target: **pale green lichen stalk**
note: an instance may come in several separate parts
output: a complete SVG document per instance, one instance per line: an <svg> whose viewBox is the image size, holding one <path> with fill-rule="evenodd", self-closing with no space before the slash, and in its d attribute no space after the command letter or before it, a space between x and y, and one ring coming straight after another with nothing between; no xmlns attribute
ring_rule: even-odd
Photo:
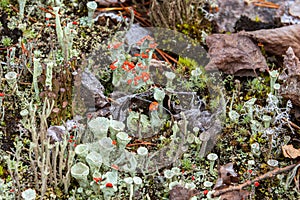
<svg viewBox="0 0 300 200"><path fill-rule="evenodd" d="M26 2L26 0L18 0L19 5L19 9L20 21L22 21L24 17L24 10Z"/></svg>
<svg viewBox="0 0 300 200"><path fill-rule="evenodd" d="M51 62L47 63L46 78L45 84L47 88L51 91L52 91L52 76L53 72L54 62L50 61Z"/></svg>
<svg viewBox="0 0 300 200"><path fill-rule="evenodd" d="M42 67L40 63L40 59L34 58L34 65L33 80L33 85L35 93L35 98L38 103L40 101L39 94L38 82L38 78L42 73Z"/></svg>

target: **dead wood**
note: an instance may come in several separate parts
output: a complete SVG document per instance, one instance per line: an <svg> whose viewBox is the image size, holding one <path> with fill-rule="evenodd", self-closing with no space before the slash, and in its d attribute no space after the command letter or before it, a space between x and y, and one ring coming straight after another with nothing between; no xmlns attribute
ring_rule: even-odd
<svg viewBox="0 0 300 200"><path fill-rule="evenodd" d="M239 191L243 189L244 187L252 185L254 182L258 182L264 179L275 177L275 175L288 171L292 169L297 165L300 164L300 162L298 162L298 163L287 166L283 168L277 168L258 177L252 180L247 181L239 185L235 186L231 186L227 188L219 190L216 191L213 195L213 197L217 197L228 192L237 191Z"/></svg>

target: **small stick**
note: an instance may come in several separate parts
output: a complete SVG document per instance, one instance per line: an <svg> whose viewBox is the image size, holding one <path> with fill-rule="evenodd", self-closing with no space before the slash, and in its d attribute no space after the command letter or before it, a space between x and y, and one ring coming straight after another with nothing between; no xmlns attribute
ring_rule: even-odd
<svg viewBox="0 0 300 200"><path fill-rule="evenodd" d="M146 26L150 27L151 25L149 22L142 17L142 14L141 14L135 10L134 11L134 7L131 7L133 9L134 13L134 17L139 20L139 21L143 23L144 26ZM123 7L127 14L130 14L130 7L125 7L121 4L122 8Z"/></svg>
<svg viewBox="0 0 300 200"><path fill-rule="evenodd" d="M300 127L294 123L289 120L285 118L283 118L284 121L289 123L292 127L298 130L300 130Z"/></svg>
<svg viewBox="0 0 300 200"><path fill-rule="evenodd" d="M156 146L156 144L149 142L142 142L140 143L135 143L125 145L128 147L136 146L145 145L149 145Z"/></svg>
<svg viewBox="0 0 300 200"><path fill-rule="evenodd" d="M97 8L97 11L105 12L106 11L121 11L131 8L130 6L128 7L117 7L103 8Z"/></svg>
<svg viewBox="0 0 300 200"><path fill-rule="evenodd" d="M170 64L171 64L167 58L165 56L163 51L159 49L156 48L155 50L164 58L164 60Z"/></svg>
<svg viewBox="0 0 300 200"><path fill-rule="evenodd" d="M261 3L257 2L252 3L256 6L264 7L268 8L272 8L277 9L281 6L280 5L269 2L263 2Z"/></svg>
<svg viewBox="0 0 300 200"><path fill-rule="evenodd" d="M47 13L50 13L54 18L55 16L55 14L47 9L42 7L38 7L39 9Z"/></svg>
<svg viewBox="0 0 300 200"><path fill-rule="evenodd" d="M14 11L18 13L19 11L17 8L11 5L11 7ZM35 18L29 17L28 19L33 22L35 23L38 21L34 19ZM26 14L25 17L28 17Z"/></svg>
<svg viewBox="0 0 300 200"><path fill-rule="evenodd" d="M250 180L247 181L239 185L235 186L231 186L227 188L219 190L216 190L216 192L214 192L212 196L215 197L216 197L228 192L242 190L244 187L252 185L254 182L258 182L259 181L267 178L271 178L278 174L288 171L292 169L297 165L300 164L300 162L298 162L298 163L287 166L283 168L277 168L262 175L250 181Z"/></svg>
<svg viewBox="0 0 300 200"><path fill-rule="evenodd" d="M176 63L177 65L178 61L172 57L168 54L164 52L163 52L166 57L171 60L175 63Z"/></svg>

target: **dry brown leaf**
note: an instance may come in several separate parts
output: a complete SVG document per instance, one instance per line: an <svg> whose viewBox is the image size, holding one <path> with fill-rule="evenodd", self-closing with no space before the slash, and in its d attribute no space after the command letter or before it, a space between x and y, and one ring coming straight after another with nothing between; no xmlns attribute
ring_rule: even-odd
<svg viewBox="0 0 300 200"><path fill-rule="evenodd" d="M227 163L227 164L220 167L218 171L218 178L215 184L214 189L218 190L219 189L225 188L229 186L233 183L237 183L238 182L238 178L237 174L234 170L233 167L233 163Z"/></svg>
<svg viewBox="0 0 300 200"><path fill-rule="evenodd" d="M283 83L280 90L280 95L284 97L286 99L290 99L293 104L293 105L300 106L300 64L299 60L294 53L293 48L289 47L284 58L283 66L284 66L286 72L285 72L279 76L283 81Z"/></svg>
<svg viewBox="0 0 300 200"><path fill-rule="evenodd" d="M297 17L299 18L300 16L300 0L296 0L291 6L290 5L289 12L292 16Z"/></svg>
<svg viewBox="0 0 300 200"><path fill-rule="evenodd" d="M172 200L188 200L194 196L198 195L200 194L198 190L194 189L188 189L180 185L175 185L177 186L174 186L170 192L170 196L169 199Z"/></svg>
<svg viewBox="0 0 300 200"><path fill-rule="evenodd" d="M221 195L221 196L220 200L243 200L247 199L248 195L249 197L250 192L246 190L241 190L239 191L231 191Z"/></svg>
<svg viewBox="0 0 300 200"><path fill-rule="evenodd" d="M126 1L124 0L119 0L121 1L117 0L94 0L100 4L98 5L109 6L113 4L123 3Z"/></svg>
<svg viewBox="0 0 300 200"><path fill-rule="evenodd" d="M294 145L286 145L282 146L283 155L286 157L294 159L300 156L300 149L296 149L292 146Z"/></svg>
<svg viewBox="0 0 300 200"><path fill-rule="evenodd" d="M238 34L247 36L263 44L266 51L276 55L280 56L284 55L288 48L292 47L296 55L299 59L300 55L300 24L296 24L298 25L294 25L273 29L261 30L249 32L241 32Z"/></svg>
<svg viewBox="0 0 300 200"><path fill-rule="evenodd" d="M209 71L218 69L228 74L233 74L239 76L255 76L255 70L265 71L268 67L266 61L261 52L259 48L254 44L250 38L236 34L226 35L228 34L214 34L206 37L206 42L209 48L210 62L206 65L205 69Z"/></svg>

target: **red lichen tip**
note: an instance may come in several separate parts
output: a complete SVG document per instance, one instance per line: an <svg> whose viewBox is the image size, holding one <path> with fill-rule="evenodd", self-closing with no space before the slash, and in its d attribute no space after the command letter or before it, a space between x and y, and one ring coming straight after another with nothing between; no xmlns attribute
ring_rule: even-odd
<svg viewBox="0 0 300 200"><path fill-rule="evenodd" d="M113 186L113 184L111 183L106 183L106 187L112 188Z"/></svg>

